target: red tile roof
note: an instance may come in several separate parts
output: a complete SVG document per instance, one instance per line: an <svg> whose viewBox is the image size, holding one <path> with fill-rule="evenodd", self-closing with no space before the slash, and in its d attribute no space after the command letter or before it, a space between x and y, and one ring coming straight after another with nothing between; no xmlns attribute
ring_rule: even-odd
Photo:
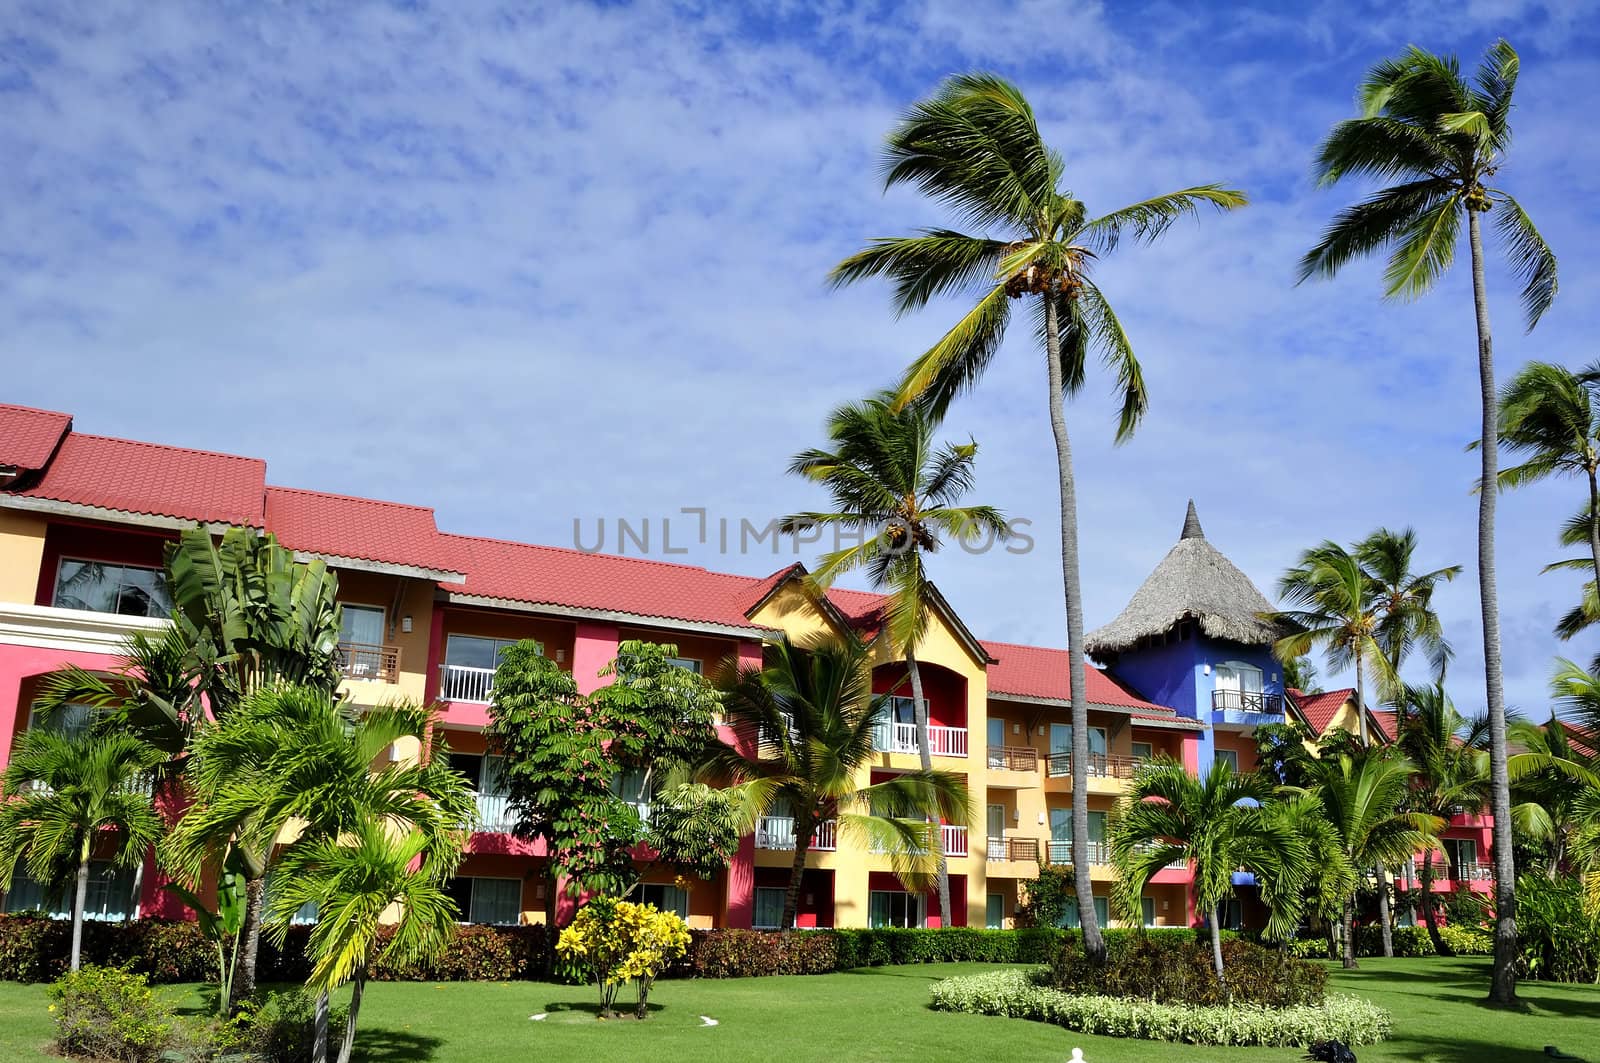
<svg viewBox="0 0 1600 1063"><path fill-rule="evenodd" d="M22 496L151 516L261 527L263 520L266 462L256 459L71 432L67 435L37 485L15 493Z"/></svg>
<svg viewBox="0 0 1600 1063"><path fill-rule="evenodd" d="M43 469L71 424L71 415L64 413L11 405L0 404L0 465L11 466L20 470L33 471Z"/></svg>
<svg viewBox="0 0 1600 1063"><path fill-rule="evenodd" d="M1347 688L1315 694L1305 694L1291 687L1288 693L1298 707L1308 726L1318 735L1322 734L1345 703L1354 697L1354 688Z"/></svg>
<svg viewBox="0 0 1600 1063"><path fill-rule="evenodd" d="M436 526L433 509L403 504L269 485L265 495L265 526L288 548L331 556L409 566L433 571L459 574Z"/></svg>
<svg viewBox="0 0 1600 1063"><path fill-rule="evenodd" d="M988 689L993 694L1066 701L1070 699L1067 674L1069 657L1065 650L988 641L981 644L996 662L988 668ZM1109 674L1094 667L1086 667L1087 696L1090 704L1136 710L1160 718L1176 717L1174 710L1139 697Z"/></svg>
<svg viewBox="0 0 1600 1063"><path fill-rule="evenodd" d="M482 538L445 534L441 536L454 570L466 573L466 584L449 586L450 591L486 598L621 613L640 617L707 623L746 629L756 636L762 631L744 615L770 580L713 572L699 567Z"/></svg>

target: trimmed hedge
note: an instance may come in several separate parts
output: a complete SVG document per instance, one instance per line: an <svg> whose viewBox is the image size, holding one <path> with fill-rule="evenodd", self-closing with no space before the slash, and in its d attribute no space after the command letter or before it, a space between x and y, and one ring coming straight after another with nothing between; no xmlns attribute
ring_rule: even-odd
<svg viewBox="0 0 1600 1063"><path fill-rule="evenodd" d="M1448 924L1439 926L1441 938L1459 955L1490 955L1493 951L1493 940L1491 931L1476 927ZM1393 927L1392 941L1395 957L1425 957L1436 955L1425 926ZM1356 953L1358 957L1374 957L1382 955L1381 934L1377 925L1359 927L1356 934ZM1295 939L1289 946L1291 954L1302 959L1329 958L1328 945L1325 937Z"/></svg>
<svg viewBox="0 0 1600 1063"><path fill-rule="evenodd" d="M1039 984L1036 976L1016 969L942 980L931 987L934 1009L1021 1018L1051 1023L1088 1034L1198 1044L1237 1046L1302 1046L1335 1039L1350 1045L1372 1044L1387 1038L1393 1021L1387 1011L1367 1001L1347 996L1331 996L1320 1005L1270 1008L1247 1004L1205 1007L1165 1004L1115 997L1068 994Z"/></svg>
<svg viewBox="0 0 1600 1063"><path fill-rule="evenodd" d="M1227 992L1215 974L1212 950L1207 942L1173 935L1151 934L1108 940L1107 962L1101 966L1092 965L1076 942L1066 942L1050 962L1047 985L1070 995L1110 996L1166 1004L1210 1007L1231 1004L1250 1004L1273 1008L1320 1005L1324 1001L1328 969L1240 939L1221 942Z"/></svg>

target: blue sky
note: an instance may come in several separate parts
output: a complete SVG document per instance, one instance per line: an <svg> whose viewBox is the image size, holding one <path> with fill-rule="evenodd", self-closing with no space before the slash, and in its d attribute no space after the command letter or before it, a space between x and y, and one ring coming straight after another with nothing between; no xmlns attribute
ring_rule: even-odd
<svg viewBox="0 0 1600 1063"><path fill-rule="evenodd" d="M1177 537L1186 498L1195 497L1209 537L1267 590L1304 546L1411 523L1429 564L1473 561L1476 386L1466 269L1414 305L1380 301L1377 263L1296 289L1294 262L1355 189L1314 190L1307 176L1313 144L1351 105L1361 72L1409 42L1474 58L1499 34L1524 57L1513 156L1499 178L1526 206L1560 255L1562 294L1535 335L1523 336L1509 278L1490 268L1501 377L1534 356L1577 364L1595 359L1599 147L1588 114L1600 71L1595 4L1119 5L943 1L924 5L773 4L759 21L728 5L338 5L20 4L0 28L0 399L73 411L79 429L267 457L273 482L434 505L443 529L570 545L574 520L670 518L685 560L757 574L789 561L792 550L728 556L694 543L688 507L755 522L821 501L781 471L834 405L887 383L954 318L954 302L896 321L881 286L829 293L825 271L868 238L947 220L934 205L878 185L875 152L899 111L953 70L992 68L1020 82L1067 162L1067 184L1096 211L1193 183L1222 181L1252 194L1247 211L1179 226L1158 248L1125 248L1098 272L1147 369L1152 412L1131 444L1112 446L1113 404L1100 379L1070 408L1080 483L1088 625L1109 620ZM936 578L983 636L1063 646L1053 459L1039 357L1020 331L947 427L981 442L979 498L1034 522L1032 553L939 557ZM1558 483L1504 497L1499 565L1509 699L1539 714L1553 654L1589 659L1598 639L1558 647L1549 629L1577 592L1575 575L1541 575L1578 488ZM1470 575L1439 600L1460 656L1452 686L1463 710L1481 706L1481 645Z"/></svg>

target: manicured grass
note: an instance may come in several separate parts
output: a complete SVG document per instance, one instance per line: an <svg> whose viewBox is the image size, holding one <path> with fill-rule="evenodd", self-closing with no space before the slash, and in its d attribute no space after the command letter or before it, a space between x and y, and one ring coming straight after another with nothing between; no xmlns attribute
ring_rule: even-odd
<svg viewBox="0 0 1600 1063"><path fill-rule="evenodd" d="M1010 1063L1061 1063L1077 1045L1089 1063L1162 1063L1195 1060L1293 1061L1303 1056L1295 1049L1211 1049L1084 1036L1022 1020L939 1013L928 1010L928 985L934 979L986 969L985 965L957 964L880 968L828 976L660 983L652 994L653 1018L596 1024L592 989L532 983L456 984L377 983L368 987L356 1057L371 1063L495 1063L538 1059L568 1059L596 1063L691 1059L704 1063L743 1061L900 1061L965 1063L975 1058L1005 1059ZM1522 1063L1545 1059L1543 1045L1600 1063L1600 988L1523 984L1524 1011L1509 1013L1483 1007L1488 961L1474 959L1365 960L1359 972L1334 971L1334 989L1367 997L1393 1011L1396 1031L1391 1042L1358 1050L1362 1060ZM42 1051L51 1034L43 987L0 983L0 1059L28 1062L53 1059ZM189 1007L201 999L193 987L170 988ZM702 1014L718 1020L716 1028L702 1025Z"/></svg>

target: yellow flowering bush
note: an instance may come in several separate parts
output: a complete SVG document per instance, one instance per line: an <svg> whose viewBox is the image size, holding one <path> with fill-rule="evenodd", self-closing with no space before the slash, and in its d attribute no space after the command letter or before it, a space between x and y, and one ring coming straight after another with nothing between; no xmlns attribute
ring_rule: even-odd
<svg viewBox="0 0 1600 1063"><path fill-rule="evenodd" d="M618 989L629 980L637 984L636 1017L647 1018L647 997L654 980L672 961L684 955L691 940L687 924L674 913L660 911L653 906L601 897L588 902L558 938L557 952L586 971L600 989L602 1019L615 1017L614 1003Z"/></svg>

